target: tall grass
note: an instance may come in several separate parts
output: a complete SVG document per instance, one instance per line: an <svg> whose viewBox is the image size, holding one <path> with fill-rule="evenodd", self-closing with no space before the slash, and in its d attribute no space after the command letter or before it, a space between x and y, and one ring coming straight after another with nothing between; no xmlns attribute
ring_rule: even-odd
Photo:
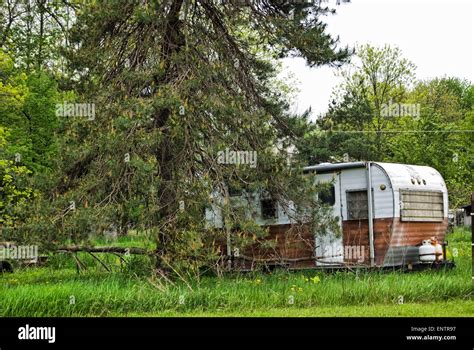
<svg viewBox="0 0 474 350"><path fill-rule="evenodd" d="M333 273L324 273L320 271L301 271L295 272L277 271L269 274L255 273L240 274L234 273L221 278L205 276L198 281L191 282L191 289L183 282L158 286L158 281L142 274L122 272L105 273L97 269L78 274L66 257L63 266L57 262L48 267L24 269L13 274L0 275L0 316L98 316L140 314L219 312L249 312L258 310L262 313L278 308L296 308L360 306L381 304L394 305L401 303L427 303L441 301L470 300L472 296L470 244L466 240L467 232L451 237L449 250L457 249L456 269L444 271L429 271L406 273L394 271L388 272L349 271Z"/></svg>

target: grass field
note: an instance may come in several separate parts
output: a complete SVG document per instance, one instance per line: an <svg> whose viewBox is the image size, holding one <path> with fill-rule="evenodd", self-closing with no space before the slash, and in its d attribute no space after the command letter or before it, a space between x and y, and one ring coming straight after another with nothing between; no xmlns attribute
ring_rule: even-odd
<svg viewBox="0 0 474 350"><path fill-rule="evenodd" d="M459 301L424 303L390 304L392 305L380 304L361 306L328 306L301 308L297 307L278 308L261 310L226 311L198 312L181 313L174 311L167 311L159 313L154 312L146 313L131 313L127 316L134 317L146 316L151 317L175 317L179 316L184 317L474 317L474 301L461 300ZM116 316L122 316L118 314Z"/></svg>
<svg viewBox="0 0 474 350"><path fill-rule="evenodd" d="M219 278L211 276L206 276L187 285L180 281L174 285L164 284L143 274L137 275L130 271L107 273L97 268L78 274L69 259L65 258L50 262L49 266L38 268L26 268L11 274L0 275L0 316L7 316L474 316L474 306L471 276L471 240L469 232L459 230L449 236L449 252L458 265L455 269L444 271L429 271L406 273L393 271L389 272L347 272L328 273L312 271L234 274Z"/></svg>

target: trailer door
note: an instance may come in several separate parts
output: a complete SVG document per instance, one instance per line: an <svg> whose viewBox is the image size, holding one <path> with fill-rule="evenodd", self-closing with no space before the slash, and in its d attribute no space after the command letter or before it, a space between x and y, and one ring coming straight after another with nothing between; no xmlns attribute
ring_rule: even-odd
<svg viewBox="0 0 474 350"><path fill-rule="evenodd" d="M336 232L328 231L324 233L317 233L315 238L316 242L315 248L316 262L316 266L330 266L339 265L343 263L344 256L342 234L337 235ZM332 206L333 215L338 221L339 228L342 232L341 201L341 177L340 173L326 174L321 174L317 175L317 181L320 183L330 183L331 185L328 191L324 192L320 198L321 201L326 204Z"/></svg>

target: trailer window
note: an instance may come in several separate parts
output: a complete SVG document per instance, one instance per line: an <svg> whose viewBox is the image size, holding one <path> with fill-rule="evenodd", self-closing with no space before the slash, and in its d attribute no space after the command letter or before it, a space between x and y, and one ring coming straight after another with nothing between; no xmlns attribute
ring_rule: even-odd
<svg viewBox="0 0 474 350"><path fill-rule="evenodd" d="M347 202L348 218L349 220L366 219L368 218L368 207L367 190L361 190L359 191L351 191L347 192Z"/></svg>
<svg viewBox="0 0 474 350"><path fill-rule="evenodd" d="M443 197L443 193L438 191L423 191L401 190L400 193L400 213L401 221L413 221L436 222L443 221L444 216Z"/></svg>
<svg viewBox="0 0 474 350"><path fill-rule="evenodd" d="M318 197L323 204L326 204L332 206L335 204L335 189L334 185L329 186L331 187L327 187L318 192Z"/></svg>
<svg viewBox="0 0 474 350"><path fill-rule="evenodd" d="M277 208L276 201L272 199L262 199L261 202L261 208L262 218L265 219L273 219L277 218Z"/></svg>

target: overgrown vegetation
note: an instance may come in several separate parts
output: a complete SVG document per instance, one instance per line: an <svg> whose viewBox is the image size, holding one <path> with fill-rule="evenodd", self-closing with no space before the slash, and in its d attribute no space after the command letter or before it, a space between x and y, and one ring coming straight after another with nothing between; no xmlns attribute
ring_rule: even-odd
<svg viewBox="0 0 474 350"><path fill-rule="evenodd" d="M21 270L13 274L5 274L0 277L1 287L0 312L2 316L149 316L210 315L281 315L288 310L289 314L305 316L320 315L344 316L359 315L363 316L378 315L384 314L381 304L390 306L392 315L402 314L414 316L431 316L446 315L445 305L458 305L454 310L466 309L461 315L473 315L470 236L468 231L457 230L448 237L450 244L447 255L457 263L456 269L444 271L427 271L406 273L398 271L347 271L332 273L312 271L300 271L290 272L282 270L267 273L227 274L219 278L213 275L204 276L200 280L190 279L166 283L145 273L147 264L153 266L143 258L131 258L127 266L110 273L104 272L101 267L90 258L83 257L90 267L86 272L77 273L72 258L57 257L49 262L47 267ZM133 243L124 239L119 245L124 246ZM366 311L356 314L364 305L368 307Z"/></svg>
<svg viewBox="0 0 474 350"><path fill-rule="evenodd" d="M252 201L257 193L288 212L298 229L306 225L316 235L336 225L336 220L314 195L323 188L301 173L302 166L326 161L371 160L430 165L439 170L446 181L452 207L464 204L472 190L472 137L474 94L472 82L446 77L417 82L414 65L397 48L363 45L354 52L327 33L324 17L336 12L319 1L310 2L258 1L242 7L241 2L204 0L134 1L31 0L0 3L0 240L36 245L49 257L46 267L20 268L13 274L1 275L0 314L5 316L120 315L257 312L262 314L277 309L390 304L397 303L427 303L471 299L469 248L465 232L453 232L451 249L458 249L458 267L452 271L412 273L372 271L349 271L334 273L277 271L270 273L230 274L222 269L232 257L217 247L226 239L236 248L257 242L267 231L255 223L256 213L232 202L231 193L238 193ZM328 112L311 124L308 111L301 116L290 113L292 87L278 77L281 57L302 56L310 67L329 66L343 67L344 82L336 91ZM153 252L153 256L76 253L50 253L66 245L136 247ZM203 215L210 204L221 209L223 229L211 228ZM416 115L387 115L387 104L421 105ZM220 159L228 150L255 154L254 163Z"/></svg>
<svg viewBox="0 0 474 350"><path fill-rule="evenodd" d="M133 2L31 1L26 3L8 2L0 7L2 30L0 44L2 62L0 78L8 90L0 99L8 104L1 116L0 124L9 128L14 141L1 156L10 160L17 152L22 158L15 161L31 170L30 186L38 190L36 198L1 226L1 239L39 244L43 248L53 249L65 242L82 243L111 231L125 236L129 229L150 230L156 242L157 269L161 274L197 272L201 267L215 264L219 256L214 243L220 239L203 221L203 209L212 201L223 209L226 229L239 230L250 227L260 235L265 234L245 214L229 205L229 188L233 187L251 193L269 193L285 207L294 204L296 224L312 221L316 229L328 217L315 200L313 184L301 175L299 158L288 163L286 149L300 133L297 117L289 113L288 87L277 78L279 58L291 55L303 56L311 66L340 65L348 59L350 51L325 32L326 26L320 19L335 12L317 3L257 2L251 6L207 0L191 2L181 0ZM229 164L220 160L219 153L227 150L258 153L256 164ZM75 104L94 105L94 115L75 115ZM309 216L304 207L313 210Z"/></svg>

